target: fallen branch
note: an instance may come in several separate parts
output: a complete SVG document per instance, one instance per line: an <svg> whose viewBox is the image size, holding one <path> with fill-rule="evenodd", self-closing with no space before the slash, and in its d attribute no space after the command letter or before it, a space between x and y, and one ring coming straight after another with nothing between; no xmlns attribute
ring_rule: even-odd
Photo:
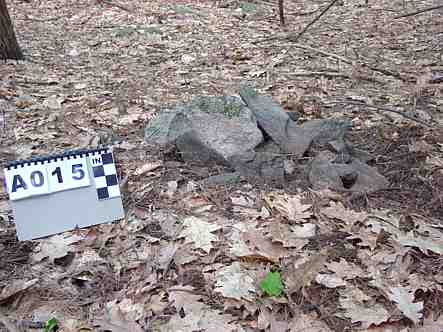
<svg viewBox="0 0 443 332"><path fill-rule="evenodd" d="M356 62L352 60L339 55L327 52L317 48L313 48L305 45L294 43L293 42L292 46L321 54L335 58L343 62L352 65L356 64L354 63ZM361 62L359 62L360 65L369 69L373 71L381 73L385 75L394 77L402 81L408 82L412 80L410 78L406 78L401 75L398 73L372 66L368 64ZM292 41L291 39L288 40Z"/></svg>
<svg viewBox="0 0 443 332"><path fill-rule="evenodd" d="M300 77L313 77L318 76L331 77L346 78L350 78L350 76L349 75L335 72L326 72L320 71L316 72L312 71L313 72L309 72L305 71L307 72L294 72L287 75L287 76Z"/></svg>
<svg viewBox="0 0 443 332"><path fill-rule="evenodd" d="M354 77L351 75L335 72L329 72L319 71L317 72L313 71L311 72L294 72L286 75L286 76L291 77L313 77L318 76L329 77L334 78L332 77L340 78L351 79ZM373 78L359 75L355 78L371 82L380 83L382 83Z"/></svg>
<svg viewBox="0 0 443 332"><path fill-rule="evenodd" d="M333 0L324 10L307 25L306 26L293 40L295 43L307 30L307 29L320 19L338 0Z"/></svg>
<svg viewBox="0 0 443 332"><path fill-rule="evenodd" d="M109 0L97 0L97 2L101 4L102 3L106 4L110 6L114 6L115 7L131 13L132 11L128 8L127 7L122 5Z"/></svg>
<svg viewBox="0 0 443 332"><path fill-rule="evenodd" d="M25 20L27 20L37 22L47 22L57 20L63 18L63 16L59 16L48 18L39 19L37 18L31 17L25 14Z"/></svg>
<svg viewBox="0 0 443 332"><path fill-rule="evenodd" d="M404 113L404 112L400 111L390 108L386 107L382 107L374 105L361 102L357 102L347 101L341 100L343 101L333 101L328 103L331 104L345 104L350 105L363 106L376 110L385 111L393 113L400 115L405 118L416 122L428 127L432 127L432 125L424 121Z"/></svg>
<svg viewBox="0 0 443 332"><path fill-rule="evenodd" d="M17 83L25 85L43 85L47 86L56 85L58 84L58 82L52 81L44 81L32 80L28 80L24 79L26 80L16 80Z"/></svg>
<svg viewBox="0 0 443 332"><path fill-rule="evenodd" d="M394 19L396 19L413 16L426 12L431 11L437 9L443 8L443 5L438 5L436 6L430 7L420 10L413 12L412 12L405 14L394 17Z"/></svg>

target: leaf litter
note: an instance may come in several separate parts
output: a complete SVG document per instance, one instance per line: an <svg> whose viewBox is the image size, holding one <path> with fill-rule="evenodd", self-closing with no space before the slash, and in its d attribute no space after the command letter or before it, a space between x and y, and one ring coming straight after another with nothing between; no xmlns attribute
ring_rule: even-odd
<svg viewBox="0 0 443 332"><path fill-rule="evenodd" d="M57 322L61 331L77 328L117 331L261 331L442 331L442 253L443 183L442 86L432 80L440 74L439 57L441 10L395 20L394 15L433 4L431 0L410 3L382 1L371 3L345 1L334 7L303 35L304 48L284 38L258 43L263 38L286 35L307 25L328 2L285 1L287 27L279 27L275 1L169 1L131 2L121 1L7 3L27 59L21 63L8 62L0 65L1 132L0 162L102 144L114 144L124 184L126 219L111 225L94 226L86 233L76 231L25 244L16 241L6 195L0 195L0 303L2 307L0 326L29 326L28 318L60 313ZM143 127L164 108L186 102L198 94L210 95L233 94L245 79L291 112L300 112L300 121L322 118L348 118L353 124L348 139L356 147L371 152L372 165L389 180L390 189L366 194L311 190L298 175L304 164L295 157L287 168L296 181L277 189L253 183L207 187L200 184L205 175L219 175L221 171L186 164L171 150L160 154L143 142ZM274 276L272 283L283 289L280 297L266 297L259 293L260 283L270 271L280 271L281 280ZM436 125L431 130L387 110L368 111L364 104L392 108Z"/></svg>

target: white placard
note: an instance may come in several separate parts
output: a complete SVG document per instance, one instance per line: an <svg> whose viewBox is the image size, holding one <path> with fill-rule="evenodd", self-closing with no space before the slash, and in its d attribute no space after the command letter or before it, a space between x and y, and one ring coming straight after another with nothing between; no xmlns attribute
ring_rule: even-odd
<svg viewBox="0 0 443 332"><path fill-rule="evenodd" d="M17 200L32 196L45 194L49 194L49 185L46 167L47 166L40 162L34 163L32 162L27 164L19 165L15 168L5 169L5 177L8 193L11 200Z"/></svg>
<svg viewBox="0 0 443 332"><path fill-rule="evenodd" d="M14 222L19 240L30 240L71 230L116 220L125 217L118 181L118 175L112 151L110 147L99 147L94 149L71 150L58 154L37 157L27 160L12 161L6 164L4 169L5 181L14 215Z"/></svg>
<svg viewBox="0 0 443 332"><path fill-rule="evenodd" d="M46 166L49 182L50 193L88 186L90 185L90 179L88 170L86 157L79 157L73 158L64 157L56 160L50 160Z"/></svg>

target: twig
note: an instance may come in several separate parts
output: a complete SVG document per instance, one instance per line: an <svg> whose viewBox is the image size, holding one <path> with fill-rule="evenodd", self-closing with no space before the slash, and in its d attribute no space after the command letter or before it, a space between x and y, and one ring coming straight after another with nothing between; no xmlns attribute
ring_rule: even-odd
<svg viewBox="0 0 443 332"><path fill-rule="evenodd" d="M317 76L332 77L352 79L352 76L347 74L332 72L326 72L321 71L317 72L296 72L288 74L285 76L292 77L313 77ZM371 82L380 83L382 83L373 78L359 75L355 78Z"/></svg>
<svg viewBox="0 0 443 332"><path fill-rule="evenodd" d="M189 289L184 288L180 287L170 287L172 288L168 288L167 291L183 292L192 293L190 294L195 294L208 297L210 296L207 293L200 291Z"/></svg>
<svg viewBox="0 0 443 332"><path fill-rule="evenodd" d="M117 3L113 2L109 0L100 0L99 3L104 3L110 6L113 6L119 8L123 10L131 13L132 11L128 8L127 7Z"/></svg>
<svg viewBox="0 0 443 332"><path fill-rule="evenodd" d="M443 5L436 5L438 6L429 7L424 9L409 13L401 15L394 17L394 19L398 19L400 18L413 16L419 14L430 11L437 9L443 8Z"/></svg>
<svg viewBox="0 0 443 332"><path fill-rule="evenodd" d="M328 103L333 104L345 104L352 105L365 106L376 110L385 111L393 113L400 115L409 120L414 121L428 127L432 127L432 125L422 120L415 118L414 117L397 110L390 108L386 107L382 107L374 105L361 102L343 101L333 101Z"/></svg>
<svg viewBox="0 0 443 332"><path fill-rule="evenodd" d="M335 58L339 60L348 64L353 64L353 61L351 60L336 54L324 51L320 49L311 47L309 46L296 43L292 43L291 46L302 49L314 52L327 56ZM291 41L292 41L292 38L287 38Z"/></svg>
<svg viewBox="0 0 443 332"><path fill-rule="evenodd" d="M25 19L30 21L39 22L47 22L61 19L64 16L58 16L49 18L45 18L41 19L31 17L25 14Z"/></svg>
<svg viewBox="0 0 443 332"><path fill-rule="evenodd" d="M352 60L339 55L327 52L317 48L313 48L308 46L296 43L293 43L292 46L321 54L335 58L343 62L351 65L355 65L355 61L352 61ZM401 75L398 73L387 70L381 68L375 67L365 63L359 62L359 64L372 70L376 72L378 72L388 76L391 76L403 81L407 81L411 80L409 78L405 78ZM288 38L288 39L292 41L292 38Z"/></svg>
<svg viewBox="0 0 443 332"><path fill-rule="evenodd" d="M320 19L338 0L333 0L320 14L316 17L295 37L293 41L296 42L307 30L307 29Z"/></svg>
<svg viewBox="0 0 443 332"><path fill-rule="evenodd" d="M49 82L34 80L30 80L24 79L26 80L16 80L17 83L25 85L49 85L47 86L53 85L57 85L58 83L59 82L51 81L47 81Z"/></svg>
<svg viewBox="0 0 443 332"><path fill-rule="evenodd" d="M323 71L316 72L312 71L314 72L296 72L288 74L288 76L292 76L297 77L297 76L304 77L319 76L332 77L347 78L351 77L349 75L340 73L332 72L321 72Z"/></svg>

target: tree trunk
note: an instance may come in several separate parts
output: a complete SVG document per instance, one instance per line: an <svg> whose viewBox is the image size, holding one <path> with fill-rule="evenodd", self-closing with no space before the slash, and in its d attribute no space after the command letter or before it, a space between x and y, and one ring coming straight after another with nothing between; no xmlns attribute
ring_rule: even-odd
<svg viewBox="0 0 443 332"><path fill-rule="evenodd" d="M278 5L280 21L280 23L283 27L285 25L284 8L284 4L283 0L278 0Z"/></svg>
<svg viewBox="0 0 443 332"><path fill-rule="evenodd" d="M14 59L16 60L23 59L23 55L19 46L17 42L12 23L7 9L5 0L0 0L0 59Z"/></svg>

